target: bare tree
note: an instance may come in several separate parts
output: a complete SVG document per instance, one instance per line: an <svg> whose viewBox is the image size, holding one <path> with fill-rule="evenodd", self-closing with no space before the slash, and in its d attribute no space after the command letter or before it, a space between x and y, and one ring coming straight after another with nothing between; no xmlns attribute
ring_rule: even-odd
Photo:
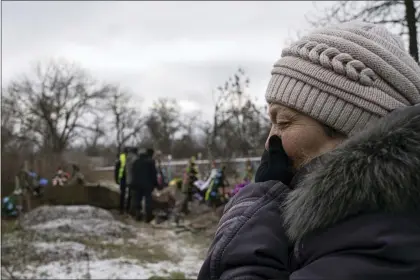
<svg viewBox="0 0 420 280"><path fill-rule="evenodd" d="M400 35L406 37L409 43L409 52L416 61L419 62L418 24L420 17L420 2L412 0L401 0L397 1L389 0L384 1L340 1L319 13L323 16L317 17L319 16L308 18L308 21L315 26L323 26L332 22L344 22L354 20L361 20L378 24L385 24L392 27L397 27L400 31Z"/></svg>
<svg viewBox="0 0 420 280"><path fill-rule="evenodd" d="M19 120L16 109L17 107L16 99L10 97L5 90L2 91L5 93L2 97L1 108L1 160L2 164L1 173L1 183L3 188L2 191L6 194L13 192L15 180L15 175L21 168L23 163L23 159L31 155L36 148L35 144L31 139L29 131L24 132L23 128L18 126Z"/></svg>
<svg viewBox="0 0 420 280"><path fill-rule="evenodd" d="M262 109L257 107L251 100L247 100L245 104L240 108L232 112L233 116L223 130L222 137L225 143L225 148L233 151L236 155L243 156L257 155L259 150L263 146L265 138L268 134L270 123L268 119L265 116Z"/></svg>
<svg viewBox="0 0 420 280"><path fill-rule="evenodd" d="M88 74L76 65L63 62L52 61L44 65L40 63L35 67L33 75L23 77L12 81L7 89L7 97L14 105L14 115L17 121L16 137L30 140L37 144L39 148L47 149L55 153L60 153L69 146L72 140L82 135L82 131L91 130L90 121L99 101L108 93L108 86L100 86L90 78Z"/></svg>
<svg viewBox="0 0 420 280"><path fill-rule="evenodd" d="M128 91L121 90L117 85L110 88L110 94L106 106L107 110L112 113L111 129L115 134L115 140L117 147L119 153L123 146L127 144L131 140L136 138L137 134L139 134L145 126L145 120L142 115L139 106L134 102L133 97Z"/></svg>
<svg viewBox="0 0 420 280"><path fill-rule="evenodd" d="M21 119L21 115L19 112L19 104L16 96L11 96L5 88L1 91L3 92L1 106L1 149L3 152L7 149L7 152L21 152L19 153L29 152L33 151L36 147L36 143L33 139L34 133L26 127L19 125L22 121Z"/></svg>
<svg viewBox="0 0 420 280"><path fill-rule="evenodd" d="M217 92L214 112L213 123L206 126L206 131L208 134L208 140L209 154L214 156L219 155L230 156L255 154L258 147L262 145L261 138L262 135L266 136L266 127L269 122L263 112L263 108L259 108L252 100L247 91L250 82L244 70L239 68L236 73L225 82L224 86L218 87Z"/></svg>
<svg viewBox="0 0 420 280"><path fill-rule="evenodd" d="M240 97L238 101L242 99L241 95L244 89L244 87L248 87L249 79L240 79L245 77L243 71L240 67L237 72L225 82L223 86L219 86L216 91L212 93L214 105L213 120L212 124L206 123L203 129L208 136L207 139L208 154L211 159L217 152L217 145L216 141L219 136L219 132L229 121L230 115L228 112L228 107L230 103L230 106L232 101L232 96L237 97ZM236 87L237 91L236 96L232 91L233 87ZM241 83L243 80L244 84Z"/></svg>
<svg viewBox="0 0 420 280"><path fill-rule="evenodd" d="M199 132L200 123L202 122L200 112L193 112L186 114L182 114L179 122L180 124L179 129L173 143L172 148L172 156L175 158L186 158L199 153L204 154L207 152L204 143L200 143L200 141L205 139L199 139Z"/></svg>
<svg viewBox="0 0 420 280"><path fill-rule="evenodd" d="M97 115L92 123L91 127L91 131L83 138L84 142L84 146L86 154L91 155L98 155L99 153L99 148L100 140L104 138L106 136L105 127L104 129L105 124L103 120L104 120L104 116L100 115Z"/></svg>
<svg viewBox="0 0 420 280"><path fill-rule="evenodd" d="M16 116L14 108L15 108L16 104L15 100L11 99L6 96L3 96L1 104L1 149L3 152L5 148L12 144L16 143L15 139L16 121ZM3 89L2 92L6 92Z"/></svg>
<svg viewBox="0 0 420 280"><path fill-rule="evenodd" d="M176 135L181 129L181 123L180 119L181 115L181 110L178 103L174 100L166 98L161 98L154 102L152 108L151 106L150 114L147 118L146 124L148 129L148 131L155 144L155 148L159 149L163 154L172 154L172 148Z"/></svg>

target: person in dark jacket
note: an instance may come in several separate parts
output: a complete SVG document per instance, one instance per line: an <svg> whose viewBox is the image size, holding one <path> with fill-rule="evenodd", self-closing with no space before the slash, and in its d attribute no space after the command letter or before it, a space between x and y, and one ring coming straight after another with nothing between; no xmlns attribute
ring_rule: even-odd
<svg viewBox="0 0 420 280"><path fill-rule="evenodd" d="M145 207L145 221L148 223L153 220L153 206L152 193L154 189L158 186L157 177L157 173L155 161L153 157L154 152L153 149L147 149L146 153L141 153L137 160L133 163L132 168L132 172L133 176L132 181L133 189L136 194L136 215L138 220L143 219L142 203L144 197Z"/></svg>
<svg viewBox="0 0 420 280"><path fill-rule="evenodd" d="M401 41L382 27L367 23L345 23L315 31L282 52L284 57L277 62L266 94L272 126L266 146L265 158L256 174L256 182L241 190L227 204L205 261L197 279L278 279L282 280L319 279L420 279L420 105L412 106L420 103L420 68L404 50ZM269 157L276 150L278 156Z"/></svg>

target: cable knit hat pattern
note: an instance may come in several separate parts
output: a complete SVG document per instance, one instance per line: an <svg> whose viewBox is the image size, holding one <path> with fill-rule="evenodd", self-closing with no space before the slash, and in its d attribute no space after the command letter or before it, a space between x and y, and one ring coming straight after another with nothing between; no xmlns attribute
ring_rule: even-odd
<svg viewBox="0 0 420 280"><path fill-rule="evenodd" d="M405 50L402 41L383 27L372 24L360 22L350 22L316 30L291 45L282 51L282 58L275 63L271 79L266 92L266 102L282 104L306 114L331 127L347 135L351 135L355 132L364 128L370 121L384 116L396 108L420 103L420 67Z"/></svg>

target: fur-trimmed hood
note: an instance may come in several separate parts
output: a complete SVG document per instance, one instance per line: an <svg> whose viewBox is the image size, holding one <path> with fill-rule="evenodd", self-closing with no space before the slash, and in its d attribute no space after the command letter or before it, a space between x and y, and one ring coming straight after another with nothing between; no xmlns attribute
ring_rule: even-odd
<svg viewBox="0 0 420 280"><path fill-rule="evenodd" d="M367 212L375 212L379 211L391 213L420 210L420 105L397 110L373 124L360 133L350 138L333 151L320 157L310 168L310 172L300 178L296 188L289 194L284 206L285 223L288 235L293 240L297 240L303 237L308 233L318 229L326 228L352 215Z"/></svg>

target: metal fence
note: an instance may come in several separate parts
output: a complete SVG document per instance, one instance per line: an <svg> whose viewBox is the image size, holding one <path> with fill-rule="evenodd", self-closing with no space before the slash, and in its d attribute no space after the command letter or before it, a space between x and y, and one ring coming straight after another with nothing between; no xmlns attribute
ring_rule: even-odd
<svg viewBox="0 0 420 280"><path fill-rule="evenodd" d="M243 157L245 158L221 159L214 160L217 166L223 164L227 166L229 177L241 177L245 175L246 169L246 162L249 160L255 171L260 161L260 157ZM187 165L189 160L184 158L183 160L161 161L161 166L166 178L170 180L174 177L181 176ZM211 161L207 160L196 160L196 163L201 175L205 177L210 171L211 165ZM93 170L101 173L105 172L106 173L114 171L114 166L109 166L107 167L98 167Z"/></svg>

